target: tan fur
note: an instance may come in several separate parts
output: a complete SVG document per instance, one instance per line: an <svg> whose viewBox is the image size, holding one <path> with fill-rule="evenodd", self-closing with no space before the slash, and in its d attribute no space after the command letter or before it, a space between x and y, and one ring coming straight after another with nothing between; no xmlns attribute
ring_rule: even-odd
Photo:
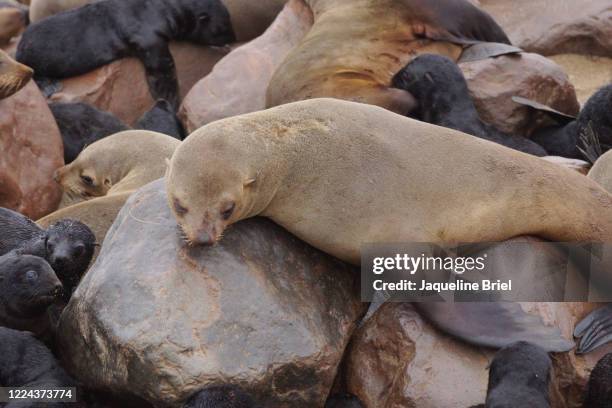
<svg viewBox="0 0 612 408"><path fill-rule="evenodd" d="M595 181L603 188L608 192L612 193L612 151L608 151L599 158L597 160L589 172L588 177Z"/></svg>
<svg viewBox="0 0 612 408"><path fill-rule="evenodd" d="M58 13L64 11L76 8L93 2L98 0L32 0L30 5L29 16L32 23L36 22L44 18Z"/></svg>
<svg viewBox="0 0 612 408"><path fill-rule="evenodd" d="M228 225L242 219L259 215L270 218L313 246L347 261L358 264L361 244L373 242L486 242L501 241L523 235L532 235L559 241L612 241L612 197L592 181L576 172L523 153L452 130L416 121L373 106L329 99L314 99L214 122L198 130L188 137L173 155L166 179L170 205L187 238L194 243L206 242L209 236L216 240ZM237 208L228 220L223 220L221 214L234 201Z"/></svg>
<svg viewBox="0 0 612 408"><path fill-rule="evenodd" d="M7 44L11 39L19 34L25 27L25 23L24 12L16 8L6 7L8 8L0 8L0 44Z"/></svg>
<svg viewBox="0 0 612 408"><path fill-rule="evenodd" d="M65 193L70 199L64 199L64 203L72 204L97 197L131 192L163 176L166 168L166 159L170 158L180 143L177 139L160 133L143 130L129 130L106 137L85 148L73 162L57 170L55 176L56 180L62 185ZM84 182L83 175L93 179L93 185L89 185Z"/></svg>
<svg viewBox="0 0 612 408"><path fill-rule="evenodd" d="M24 87L31 78L33 74L33 70L25 65L19 63L13 59L4 51L0 50L0 99L6 98L14 94Z"/></svg>

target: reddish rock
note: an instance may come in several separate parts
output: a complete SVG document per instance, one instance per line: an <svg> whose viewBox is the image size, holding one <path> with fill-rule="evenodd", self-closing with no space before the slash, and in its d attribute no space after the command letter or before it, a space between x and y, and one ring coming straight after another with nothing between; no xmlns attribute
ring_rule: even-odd
<svg viewBox="0 0 612 408"><path fill-rule="evenodd" d="M265 101L268 84L274 72L289 52L302 38L312 26L313 18L310 8L304 4L302 0L291 0L266 32L256 39L239 47L227 55L216 65L211 73L194 85L183 101L179 115L187 131L191 132L200 127L215 120L265 109Z"/></svg>
<svg viewBox="0 0 612 408"><path fill-rule="evenodd" d="M63 146L59 130L44 98L31 80L23 89L10 97L0 101L0 182L0 206L14 209L33 219L39 218L55 210L61 198L61 188L53 179L53 172L63 165Z"/></svg>
<svg viewBox="0 0 612 408"><path fill-rule="evenodd" d="M564 53L573 53L591 55L609 56L612 52L612 3L608 0L592 0L586 1L570 0L480 0L481 7L493 15L496 20L505 30L514 44L528 51L545 55L552 55Z"/></svg>
<svg viewBox="0 0 612 408"><path fill-rule="evenodd" d="M580 108L574 88L568 77L560 67L552 61L539 55L528 53L513 55L508 55L459 64L467 80L470 92L474 100L476 107L484 121L493 125L505 132L528 136L536 129L540 127L550 119L545 115L513 102L512 96L520 96L550 106L559 111L573 115L577 114Z"/></svg>
<svg viewBox="0 0 612 408"><path fill-rule="evenodd" d="M67 79L62 81L62 90L51 96L51 102L86 102L102 110L111 112L123 121L131 125L146 111L150 109L154 102L151 96L146 81L143 67L139 60L132 58L119 60L81 76ZM207 47L184 43L171 43L170 48L174 58L177 70L181 99L197 81L208 74L219 59L229 52L229 48Z"/></svg>

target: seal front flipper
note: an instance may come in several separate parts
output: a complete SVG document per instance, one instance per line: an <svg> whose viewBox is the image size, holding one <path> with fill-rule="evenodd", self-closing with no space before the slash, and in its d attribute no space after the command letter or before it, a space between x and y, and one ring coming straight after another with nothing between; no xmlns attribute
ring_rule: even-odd
<svg viewBox="0 0 612 408"><path fill-rule="evenodd" d="M153 100L164 99L170 103L176 112L179 105L178 84L174 61L167 44L165 44L151 47L144 47L139 51L138 55L145 68L147 81Z"/></svg>
<svg viewBox="0 0 612 408"><path fill-rule="evenodd" d="M579 354L583 354L591 352L599 347L612 341L612 304L610 304L595 310L589 314L575 327L574 336L580 339L576 352Z"/></svg>
<svg viewBox="0 0 612 408"><path fill-rule="evenodd" d="M539 317L525 313L518 303L508 302L470 302L460 303L432 302L430 303L414 303L419 313L439 329L452 336L474 345L495 348L502 348L518 341L526 341L536 345L550 352L565 352L570 350L574 347L574 343L563 338L558 328L546 326Z"/></svg>

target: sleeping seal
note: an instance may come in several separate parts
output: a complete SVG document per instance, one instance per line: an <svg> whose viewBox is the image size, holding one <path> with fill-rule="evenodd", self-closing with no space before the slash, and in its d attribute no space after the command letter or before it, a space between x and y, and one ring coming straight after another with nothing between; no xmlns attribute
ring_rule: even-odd
<svg viewBox="0 0 612 408"><path fill-rule="evenodd" d="M57 14L30 25L25 31L18 46L16 56L17 60L35 69L35 78L40 80L65 78L82 74L121 58L132 56L140 59L145 68L148 85L154 99L166 99L176 109L179 103L177 78L173 59L168 48L168 42L172 40L187 41L205 45L225 45L235 40L228 11L220 0L105 0Z"/></svg>
<svg viewBox="0 0 612 408"><path fill-rule="evenodd" d="M454 61L444 56L432 54L425 54L417 57L393 77L392 82L393 86L411 93L418 101L418 107L415 113L417 118L426 122L453 129L485 139L520 151L538 156L546 156L547 152L539 145L524 137L506 134L482 121L470 96L467 83L462 72Z"/></svg>

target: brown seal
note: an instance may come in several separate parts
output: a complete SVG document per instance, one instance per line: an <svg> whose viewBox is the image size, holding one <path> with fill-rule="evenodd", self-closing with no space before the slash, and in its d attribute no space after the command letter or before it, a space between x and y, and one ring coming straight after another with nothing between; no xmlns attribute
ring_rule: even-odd
<svg viewBox="0 0 612 408"><path fill-rule="evenodd" d="M439 0L434 7L428 0L306 0L314 14L314 26L298 46L294 48L273 76L267 91L267 107L275 106L294 101L320 97L332 97L373 104L404 114L413 109L415 104L414 99L406 91L389 88L392 77L417 54L430 53L444 55L457 62L465 45L483 42L509 43L507 36L489 15L466 0Z"/></svg>
<svg viewBox="0 0 612 408"><path fill-rule="evenodd" d="M597 159L588 174L588 177L594 180L606 190L612 194L612 151L608 151Z"/></svg>
<svg viewBox="0 0 612 408"><path fill-rule="evenodd" d="M25 65L19 63L13 59L4 51L0 50L0 99L6 98L14 94L23 88L31 78L33 74L33 70Z"/></svg>

